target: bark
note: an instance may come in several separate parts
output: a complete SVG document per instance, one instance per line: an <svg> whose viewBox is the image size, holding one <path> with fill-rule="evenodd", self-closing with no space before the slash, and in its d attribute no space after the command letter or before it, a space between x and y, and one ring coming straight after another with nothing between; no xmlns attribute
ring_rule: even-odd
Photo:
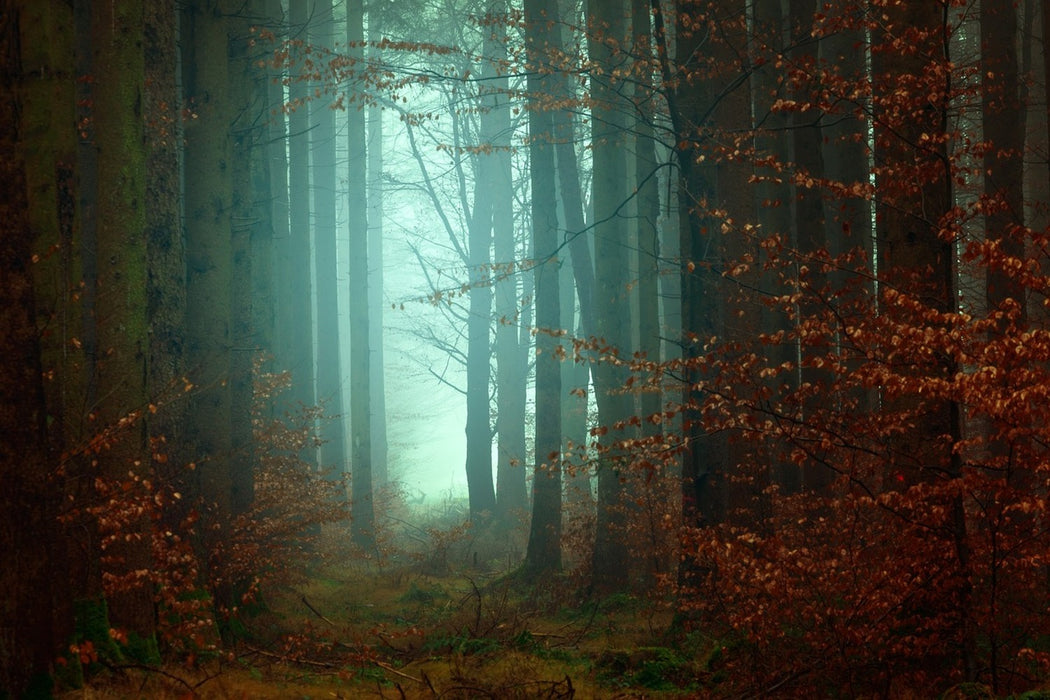
<svg viewBox="0 0 1050 700"><path fill-rule="evenodd" d="M550 112L540 106L542 96L550 94L550 77L533 69L528 75L527 88L535 108L529 111L531 203L536 319L536 405L535 460L532 515L525 567L532 577L561 568L561 471L559 451L561 445L560 422L561 382L559 361L556 355L558 342L554 335L560 328L558 277L556 251L558 244L553 150L546 141L553 128ZM542 66L547 59L551 40L551 27L548 20L552 16L553 6L550 0L525 0L525 10L527 56L532 66Z"/></svg>
<svg viewBox="0 0 1050 700"><path fill-rule="evenodd" d="M129 0L94 7L92 28L93 60L97 67L94 100L95 142L98 156L96 253L99 261L95 315L99 353L95 369L100 394L93 410L101 429L113 431L114 439L99 458L101 472L115 484L125 482L131 472L142 478L148 476L148 360L150 348L147 313L146 154L143 106L145 79L143 6L139 1ZM106 552L105 572L122 581L106 592L112 624L131 631L148 640L154 631L152 590L134 582L135 573L151 568L150 523L147 517L133 517L126 531L105 534L117 537Z"/></svg>
<svg viewBox="0 0 1050 700"><path fill-rule="evenodd" d="M632 400L623 391L628 374L621 362L631 357L630 336L631 323L628 296L628 221L621 212L628 199L626 145L627 127L616 68L625 58L618 48L626 34L626 8L623 2L590 0L587 6L588 50L596 68L591 76L592 202L594 217L595 286L594 291L595 329L601 349L593 372L599 423L607 431L599 440L600 459L598 468L597 503L598 511L592 569L593 583L600 591L623 589L628 584L629 574L624 488L628 455L619 453L615 445L625 437L615 425L633 415Z"/></svg>
<svg viewBox="0 0 1050 700"><path fill-rule="evenodd" d="M494 204L494 186L497 175L497 164L490 148L495 137L497 115L489 110L492 100L483 86L478 97L480 104L479 140L482 151L476 158L472 209L468 222L469 308L467 326L467 375L466 468L472 520L483 520L492 516L496 509L496 496L492 476L492 431L490 425L490 336L493 296L491 275ZM487 32L483 43L482 56L489 56L494 48L493 33ZM486 62L482 69L482 78L496 77L491 63Z"/></svg>
<svg viewBox="0 0 1050 700"><path fill-rule="evenodd" d="M373 484L376 489L383 488L389 482L385 390L384 317L383 223L384 199L383 169L384 165L383 136L383 110L378 104L367 107L368 230L370 323L372 430L371 436ZM375 42L382 40L384 20L382 8L373 2L368 9L368 18L370 41ZM379 49L369 51L369 58L379 60Z"/></svg>
<svg viewBox="0 0 1050 700"><path fill-rule="evenodd" d="M594 304L594 267L592 251L593 232L587 227L577 148L577 128L574 111L570 106L556 106L551 111L556 154L557 185L565 223L565 234L571 273L569 294L574 294L579 310L579 320L574 326L571 313L563 317L563 327L576 329L577 336L584 341L594 340L597 334ZM587 431L589 386L594 368L594 353L583 350L578 360L573 352L573 365L564 367L562 392L563 408L563 442L574 444L578 448L588 446L591 441ZM565 474L565 495L580 507L583 513L594 514L591 480L592 465L579 451L580 458ZM569 73L561 72L554 77L559 98L567 105L579 103L576 80ZM561 30L552 32L556 51L564 51L572 22L560 22ZM565 10L555 1L551 9L561 12Z"/></svg>
<svg viewBox="0 0 1050 700"><path fill-rule="evenodd" d="M1024 257L1024 243L1017 230L1024 225L1024 206L1022 185L1024 142L1024 111L1019 101L1020 92L1017 44L1017 11L1012 0L983 0L981 4L982 123L984 140L994 145L984 155L985 234L986 240L997 242L1004 253L1019 259ZM1010 276L994 269L988 269L986 281L989 310L997 309L1007 298L1020 303L1021 316L1019 322L1024 323L1026 315L1025 292Z"/></svg>
<svg viewBox="0 0 1050 700"><path fill-rule="evenodd" d="M951 71L944 65L951 60L946 8L936 4L918 3L892 8L877 41L894 48L872 53L876 184L882 196L876 203L876 227L880 287L899 291L922 301L928 308L942 312L955 311L957 294L953 233L948 215L954 202L952 170L946 146L952 94ZM962 439L960 408L954 401L908 396L882 399L881 410L888 414L901 412L909 417L910 427L887 443L889 468L895 471L902 486L918 484L940 471L950 480L961 479L961 458L957 447ZM946 529L955 557L953 606L958 606L955 657L961 659L967 681L973 679L975 646L970 595L970 556L965 513L958 491L945 502L948 521ZM950 359L937 359L917 369L926 376L953 377L958 369ZM919 149L924 134L933 134L935 140ZM916 76L909 86L902 85L901 76ZM928 97L931 87L936 87L935 100ZM901 44L909 50L895 50ZM938 56L937 63L927 57Z"/></svg>
<svg viewBox="0 0 1050 700"><path fill-rule="evenodd" d="M800 317L812 317L821 312L826 302L831 302L827 277L818 261L828 248L823 194L819 188L804 184L806 176L818 181L826 176L822 149L823 135L820 111L812 109L795 112L793 116L792 135L796 179L794 217L795 239L805 273L800 273L799 288L808 292L800 304ZM802 48L813 35L812 26L817 9L816 0L790 0L791 58L802 59L810 49ZM829 348L825 344L812 345L803 343L799 349L800 372L798 377L802 383L827 388L835 377L828 371L814 366L813 359L828 353ZM829 486L832 473L820 464L802 470L802 483L809 490L823 491ZM807 420L826 404L826 391L822 390L803 405L802 420ZM798 96L799 102L806 103L806 96Z"/></svg>
<svg viewBox="0 0 1050 700"><path fill-rule="evenodd" d="M76 178L77 132L69 126L76 122L75 44L74 9L68 4L30 2L22 7L20 46L23 64L35 68L20 75L21 107L20 141L25 157L26 192L35 259L33 267L34 297L48 421L48 463L58 459L68 446L83 444L86 381L81 308L80 228ZM74 526L51 546L53 592L52 617L56 640L72 635L72 579L83 580L86 546L73 536ZM62 491L76 499L78 479L68 478ZM73 475L80 463L69 460L67 470Z"/></svg>
<svg viewBox="0 0 1050 700"><path fill-rule="evenodd" d="M649 2L645 0L631 0L633 53L637 66L634 77L637 81L634 94L634 170L636 186L636 221L639 263L638 278L638 352L652 362L661 362L661 327L659 276L660 253L658 224L661 208L658 187L658 175L661 165L657 160L652 119L656 97L650 77L653 69ZM660 431L660 424L647 419L662 410L662 396L658 387L644 387L639 402L644 434L652 435Z"/></svg>
<svg viewBox="0 0 1050 700"><path fill-rule="evenodd" d="M273 63L272 55L274 48L287 38L285 34L287 29L280 0L264 0L266 24L274 34L274 44L265 48L270 57L266 96L268 105L266 162L269 179L268 200L273 229L273 262L281 261L282 265L273 264L274 316L274 336L273 341L274 371L287 372L294 366L297 337L294 333L302 307L298 306L289 262L299 253L290 232L288 125L282 81L287 72L282 67ZM277 412L288 412L294 408L293 391L276 401Z"/></svg>
<svg viewBox="0 0 1050 700"><path fill-rule="evenodd" d="M20 24L27 19L27 2L4 0L0 5L0 175L5 186L0 189L0 329L0 418L0 487L5 495L5 507L0 510L0 556L5 563L0 569L0 687L15 697L51 691L47 671L56 649L52 626L50 545L54 540L54 514L50 500L54 492L48 482L46 412L36 322L32 257L34 237L28 209L25 155L20 146L24 137L19 96L24 77L20 52L20 29L32 33L33 27Z"/></svg>
<svg viewBox="0 0 1050 700"><path fill-rule="evenodd" d="M238 2L224 5L225 20L228 26L230 95L233 120L231 124L231 175L232 197L231 226L231 353L230 357L231 505L232 515L247 513L254 499L254 481L256 460L252 426L253 390L253 362L258 351L253 326L254 282L252 234L256 219L252 175L255 137L259 114L254 92L255 84L249 47L253 20Z"/></svg>
<svg viewBox="0 0 1050 700"><path fill-rule="evenodd" d="M497 516L508 522L525 519L516 517L527 509L525 416L526 396L526 376L528 372L528 345L518 343L518 332L520 327L518 255L514 227L514 190L511 147L511 117L508 91L509 81L505 74L492 79L492 93L489 108L492 125L495 166L493 176L493 249L496 277L493 281L493 289L496 324L495 336L497 399L496 421L497 439L497 475L496 482ZM504 23L507 9L505 0L495 0L489 5L490 13L498 22L489 29L500 34L500 40L494 42L492 60L497 63L506 57L507 27Z"/></svg>
<svg viewBox="0 0 1050 700"><path fill-rule="evenodd" d="M313 201L312 205L316 291L316 388L318 401L325 411L320 428L320 466L334 479L341 479L347 470L343 412L343 384L340 363L339 282L337 276L338 253L336 215L336 174L335 113L331 107L330 98L322 93L321 97L314 97L310 104L310 146ZM335 45L331 0L314 1L308 32L308 39L319 63L327 64ZM355 150L350 172L351 178L359 179L364 170L363 153ZM351 124L364 116L352 105L348 114ZM356 215L355 206L365 206L364 201L350 203L351 217Z"/></svg>
<svg viewBox="0 0 1050 700"><path fill-rule="evenodd" d="M317 403L314 385L314 331L311 272L313 234L310 223L310 197L311 173L309 163L309 133L312 120L312 107L308 101L309 91L300 72L302 66L293 66L289 94L290 99L288 120L289 247L286 270L288 333L288 369L292 374L292 388L289 394L289 408L314 407ZM310 7L309 0L289 0L290 34L301 37L308 24ZM317 454L313 448L306 448L302 457L310 464L317 465Z"/></svg>
<svg viewBox="0 0 1050 700"><path fill-rule="evenodd" d="M655 35L676 146L675 153L679 171L679 246L681 265L681 342L683 394L682 435L684 446L681 471L683 520L689 526L701 527L723 521L725 513L724 479L727 455L724 436L706 434L700 419L700 408L704 399L699 387L705 373L701 360L707 350L707 344L723 327L720 299L723 294L720 251L709 239L718 232L718 222L711 217L707 207L715 198L716 173L708 160L703 160L705 142L710 136L712 111L722 90L711 78L697 72L687 72L675 77L669 51L662 3L652 0ZM686 65L704 41L703 32L693 30L693 20L702 20L704 15L702 2L680 2L675 25L675 64ZM683 567L683 577L691 574Z"/></svg>
<svg viewBox="0 0 1050 700"><path fill-rule="evenodd" d="M187 369L194 388L186 427L195 450L197 493L192 495L208 505L200 526L202 532L220 533L228 526L232 511L231 362L233 309L232 304L232 225L233 189L230 166L232 158L230 85L227 28L220 1L198 0L186 6L182 20L183 84L186 100L196 116L185 124L185 171L193 176L185 178L184 203L186 223L187 289ZM232 606L232 591L226 583L215 585L216 569L207 549L198 554L209 563L208 582L219 608Z"/></svg>
<svg viewBox="0 0 1050 700"><path fill-rule="evenodd" d="M352 487L351 502L354 538L357 544L370 552L375 546L375 535L371 438L372 432L369 336L369 292L368 277L369 261L366 181L365 177L367 160L364 112L351 106L348 122L350 158L349 180L350 196L348 204L350 215L350 269L351 365ZM351 54L359 59L363 56L363 6L361 0L352 0L348 6L347 33Z"/></svg>
<svg viewBox="0 0 1050 700"><path fill-rule="evenodd" d="M146 210L148 272L147 311L150 320L149 395L158 408L149 425L154 469L164 482L183 492L190 493L185 487L184 408L180 378L185 373L183 331L186 298L185 254L180 217L180 188L178 144L181 136L181 126L178 108L180 101L176 81L177 49L175 0L160 0L146 4L146 63L147 186L146 197L150 204ZM174 525L182 520L176 516L167 522Z"/></svg>

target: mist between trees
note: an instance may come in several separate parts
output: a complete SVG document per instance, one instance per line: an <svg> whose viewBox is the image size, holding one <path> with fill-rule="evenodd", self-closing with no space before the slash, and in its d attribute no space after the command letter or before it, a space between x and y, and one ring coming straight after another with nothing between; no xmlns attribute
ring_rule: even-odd
<svg viewBox="0 0 1050 700"><path fill-rule="evenodd" d="M1050 260L1046 8L1034 0L522 0L114 0L108 3L2 0L0 7L0 276L0 553L0 686L15 698L78 679L67 670L122 653L146 663L233 648L268 584L308 569L326 533L338 533L356 560L383 568L397 527L437 506L476 535L463 565L496 567L529 587L557 577L582 596L630 592L670 606L677 634L701 631L717 643L721 675L692 679L696 693L858 696L1023 691L1047 686L1050 630Z"/></svg>

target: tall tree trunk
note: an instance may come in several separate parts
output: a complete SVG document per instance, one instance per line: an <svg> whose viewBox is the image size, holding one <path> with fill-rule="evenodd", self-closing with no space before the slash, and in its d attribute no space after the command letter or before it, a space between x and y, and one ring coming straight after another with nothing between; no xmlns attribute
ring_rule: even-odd
<svg viewBox="0 0 1050 700"><path fill-rule="evenodd" d="M490 398L490 337L492 309L492 277L491 273L494 205L493 193L497 171L495 159L489 149L496 135L495 122L497 115L490 111L492 100L483 86L479 95L480 122L479 135L481 151L476 158L473 205L468 222L469 294L467 368L466 471L470 504L471 519L476 520L491 517L496 511L496 497L492 474L492 440ZM496 47L492 31L485 33L482 55L488 57ZM482 66L482 79L497 77L490 61Z"/></svg>
<svg viewBox="0 0 1050 700"><path fill-rule="evenodd" d="M1019 102L1020 91L1017 44L1017 10L1012 0L981 0L982 123L984 140L994 145L984 153L985 240L997 242L1003 253L1019 259L1025 257L1024 242L1017 234L1024 221L1022 178L1025 134L1023 106ZM1019 303L1022 323L1026 314L1025 291L1008 275L994 268L987 271L987 298L990 312L1009 298Z"/></svg>
<svg viewBox="0 0 1050 700"><path fill-rule="evenodd" d="M797 247L803 261L799 268L799 289L806 292L799 313L802 318L818 315L829 296L828 278L819 264L805 262L819 260L828 248L826 219L823 194L820 188L806 183L824 180L825 172L822 148L823 140L820 110L804 109L793 114L792 135L796 182L795 187L794 228ZM802 408L804 421L821 409L826 401L826 389L833 380L832 374L821 367L816 358L827 354L829 348L824 344L812 345L804 343L799 347L800 382L824 389L809 398ZM817 8L816 0L791 0L789 17L792 47L792 58L803 58L813 50L803 47L814 36L813 23ZM805 488L822 492L830 483L832 472L821 464L803 470L802 479ZM797 98L802 105L808 102L805 95Z"/></svg>
<svg viewBox="0 0 1050 700"><path fill-rule="evenodd" d="M368 272L369 268L368 241L365 116L363 111L351 105L348 122L350 162L349 174L350 258L351 377L352 473L351 510L355 543L370 552L375 546L375 536L371 439L372 432L369 336L369 295ZM359 60L363 57L363 4L361 0L349 0L347 19L347 34L351 55Z"/></svg>
<svg viewBox="0 0 1050 700"><path fill-rule="evenodd" d="M514 214L514 189L511 144L512 133L508 77L504 74L495 76L491 82L492 94L489 107L492 124L495 165L492 184L493 214L493 249L496 277L493 282L496 323L495 340L497 367L497 405L496 418L497 440L497 516L506 521L527 509L525 416L528 351L519 344L518 335L520 326L517 262L519 258L515 237ZM490 16L497 22L488 30L500 33L500 40L494 42L491 60L497 64L507 56L507 4L505 0L491 0L489 7Z"/></svg>
<svg viewBox="0 0 1050 700"><path fill-rule="evenodd" d="M95 316L100 355L95 366L100 396L94 410L100 426L116 433L109 449L100 454L101 472L116 483L125 481L130 473L145 478L150 461L147 441L148 361L150 347L147 313L146 158L143 106L145 79L143 5L135 0L123 0L94 8L92 34L97 81L94 94L95 139L98 157L96 250L99 262ZM105 572L125 582L107 596L113 625L134 632L142 640L151 640L154 630L152 591L147 587L132 584L134 572L151 569L150 522L146 516L132 518L130 532L107 533L116 538L105 558L112 563Z"/></svg>
<svg viewBox="0 0 1050 700"><path fill-rule="evenodd" d="M384 156L383 144L384 134L383 122L384 110L377 104L367 107L368 229L370 326L372 431L371 439L373 484L376 489L385 487L389 480L385 390L384 316L383 222L384 210L384 187L383 178ZM379 3L370 3L368 10L369 35L372 42L379 42L383 38L384 12ZM380 60L380 49L370 49L369 60Z"/></svg>
<svg viewBox="0 0 1050 700"><path fill-rule="evenodd" d="M887 18L876 38L882 50L873 51L872 62L876 184L881 196L876 202L876 229L880 288L916 298L933 311L950 312L957 308L954 236L948 216L954 203L953 175L947 147L953 95L948 9L939 3L914 3L887 9ZM938 479L937 473L954 482L962 477L959 445L962 439L960 406L954 401L912 394L899 397L883 396L880 408L885 415L901 414L909 420L909 429L893 436L887 445L889 465L900 488ZM970 555L965 512L959 489L944 497L949 520L944 529L955 557L951 588L958 647L951 652L961 659L967 680L973 679L975 644L972 616ZM959 368L948 357L918 363L914 370L923 378L954 377ZM911 76L910 82L902 85L901 76Z"/></svg>
<svg viewBox="0 0 1050 700"><path fill-rule="evenodd" d="M147 184L146 198L150 205L146 209L148 273L148 316L150 320L149 395L158 410L150 422L150 438L153 443L154 470L164 481L178 490L190 493L184 486L186 455L183 449L184 403L180 398L182 387L179 381L185 371L183 340L186 295L185 254L180 216L179 142L181 138L180 101L176 80L177 54L177 12L175 0L157 0L146 5L147 34L144 48L146 61Z"/></svg>
<svg viewBox="0 0 1050 700"><path fill-rule="evenodd" d="M656 97L650 77L652 73L651 17L648 0L631 0L633 54L638 65L636 72L634 133L635 137L634 162L637 208L636 216L639 263L638 289L639 305L637 324L639 340L638 351L652 362L661 362L661 320L659 298L659 263L660 257L658 223L661 209L658 187L658 173L661 166L657 159L654 138L653 116ZM643 390L639 404L644 433L652 435L659 431L659 423L647 419L662 410L661 392L653 387Z"/></svg>
<svg viewBox="0 0 1050 700"><path fill-rule="evenodd" d="M288 116L289 248L286 268L289 311L288 339L289 369L292 373L292 388L289 396L291 408L315 406L317 402L314 383L314 332L312 288L313 235L310 222L310 188L311 182L309 133L311 122L311 106L309 102L309 91L301 73L302 67L294 65L289 89L290 111ZM306 30L310 17L310 0L288 0L289 32L294 36L301 36ZM316 464L317 454L312 448L306 448L302 456L310 464Z"/></svg>
<svg viewBox="0 0 1050 700"><path fill-rule="evenodd" d="M230 357L231 507L233 516L247 513L253 502L256 458L252 425L253 392L253 362L258 352L253 323L255 280L253 265L252 235L257 219L252 176L257 125L261 120L254 88L256 84L250 47L253 19L240 4L226 6L228 30L231 115L231 177L232 195L231 226L231 353ZM234 582L239 587L245 582Z"/></svg>
<svg viewBox="0 0 1050 700"><path fill-rule="evenodd" d="M724 480L727 456L724 436L707 434L701 422L700 409L705 398L699 388L704 377L702 361L708 342L723 329L719 299L723 296L720 251L711 239L720 229L708 210L715 197L716 172L704 154L705 141L710 137L711 125L708 121L694 121L698 116L709 115L721 91L711 78L698 71L685 71L677 77L672 71L662 4L659 0L652 0L655 35L675 141L678 145L675 150L679 171L679 243L681 266L681 335L683 371L682 462L682 499L683 519L687 526L701 527L723 521L725 512ZM675 21L675 64L686 66L693 55L702 50L706 35L694 27L706 27L704 4L690 0L680 0Z"/></svg>
<svg viewBox="0 0 1050 700"><path fill-rule="evenodd" d="M194 444L198 493L193 495L207 503L207 519L201 523L202 532L221 533L230 522L233 481L231 471L231 396L230 392L232 335L232 221L233 191L230 166L232 156L230 92L227 25L222 4L217 0L196 0L185 7L182 23L183 83L186 100L195 118L186 122L184 205L186 223L187 289L187 370L195 389L187 423L188 435ZM227 583L216 583L218 562L210 560L210 551L201 551L202 560L208 563L208 580L218 609L232 606L232 590Z"/></svg>
<svg viewBox="0 0 1050 700"><path fill-rule="evenodd" d="M0 510L0 556L6 565L0 568L0 687L15 697L50 693L49 667L57 648L52 632L50 545L54 539L53 487L48 481L46 411L36 321L33 273L33 230L28 210L26 165L21 144L24 138L19 97L24 82L31 79L24 75L20 44L44 25L22 25L28 18L27 1L3 0L0 4L0 176L4 185L0 190L0 329L0 418L0 487L5 495L5 507Z"/></svg>
<svg viewBox="0 0 1050 700"><path fill-rule="evenodd" d="M626 135L628 128L616 73L617 64L626 59L619 48L626 36L626 7L623 1L589 0L587 7L588 51L597 68L591 77L592 202L594 217L595 286L594 290L595 330L603 349L594 368L594 381L599 424L608 431L599 439L597 522L592 567L593 583L600 590L624 589L629 579L626 515L623 485L628 455L619 453L616 446L625 436L613 426L633 415L633 401L624 391L627 373L620 361L631 358L630 335L631 324L628 297L628 226L620 211L628 200L627 153Z"/></svg>
<svg viewBox="0 0 1050 700"><path fill-rule="evenodd" d="M70 126L76 122L76 72L74 12L70 4L32 2L24 3L20 15L22 64L34 68L21 75L21 145L24 153L27 201L34 248L33 283L48 421L48 463L55 463L69 446L83 444L85 394L86 388L81 309L80 228L76 187L77 131ZM72 602L74 595L70 580L82 578L75 573L84 568L86 548L72 533L80 529L71 524L66 532L52 544L53 617L56 640L67 639L72 633ZM77 500L80 479L66 478L64 494ZM80 461L69 460L66 467L69 477L74 477Z"/></svg>
<svg viewBox="0 0 1050 700"><path fill-rule="evenodd" d="M594 296L593 232L587 227L583 190L576 147L577 137L576 110L571 107L580 101L575 77L564 71L554 75L555 87L563 105L551 109L555 145L558 195L562 205L572 276L572 288L579 310L579 319L575 326L577 334L584 341L593 341L597 335ZM563 376L562 397L565 422L563 440L579 447L589 446L588 423L589 386L594 370L594 352L583 351L571 368L567 367ZM565 472L565 492L585 514L593 514L592 484L592 465L580 449L580 462ZM578 18L565 16L575 12L572 2L566 8L563 0L555 0L551 9L559 13L554 19L557 28L551 33L555 51L564 51ZM572 328L571 315L562 321L566 329Z"/></svg>
<svg viewBox="0 0 1050 700"><path fill-rule="evenodd" d="M329 471L332 479L341 479L346 469L347 456L344 435L342 372L340 366L339 282L337 277L338 243L336 216L336 146L335 115L328 97L322 93L322 97L314 97L310 104L310 145L313 200L313 234L315 250L316 310L316 388L318 401L325 411L321 425L320 463L323 470ZM311 47L323 73L335 47L334 27L331 0L317 0L313 5L308 34ZM351 165L351 178L359 181L364 170L363 154L355 152L359 159ZM349 113L351 123L363 117L352 105ZM364 206L364 201L351 203L350 215L355 217L354 205ZM312 86L321 91L323 86Z"/></svg>
<svg viewBox="0 0 1050 700"><path fill-rule="evenodd" d="M535 460L532 516L525 566L530 575L535 576L561 568L561 471L559 451L561 446L560 421L561 382L557 339L554 335L560 328L557 258L557 224L554 173L554 151L546 141L553 128L550 112L540 106L544 96L550 94L550 78L539 70L530 70L526 87L537 108L529 111L531 201L536 318L536 407ZM548 19L554 11L550 0L525 0L526 43L528 60L533 67L543 66L550 60L551 28Z"/></svg>

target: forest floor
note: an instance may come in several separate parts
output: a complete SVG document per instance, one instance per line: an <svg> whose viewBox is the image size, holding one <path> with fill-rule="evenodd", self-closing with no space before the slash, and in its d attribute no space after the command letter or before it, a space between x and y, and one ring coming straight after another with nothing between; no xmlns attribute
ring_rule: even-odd
<svg viewBox="0 0 1050 700"><path fill-rule="evenodd" d="M329 555L302 578L265 591L266 606L249 619L245 637L227 657L198 662L196 667L128 668L95 676L86 687L63 694L61 698L499 698L673 698L703 695L707 684L713 683L711 639L671 636L672 611L660 598L619 595L602 599L579 596L577 580L562 575L525 586L491 560L483 565L458 543L438 542L407 557L391 557L380 567L375 560Z"/></svg>

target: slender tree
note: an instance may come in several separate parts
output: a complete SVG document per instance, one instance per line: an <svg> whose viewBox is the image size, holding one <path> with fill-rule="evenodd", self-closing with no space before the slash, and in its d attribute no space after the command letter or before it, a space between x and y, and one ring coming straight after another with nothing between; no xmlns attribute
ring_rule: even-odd
<svg viewBox="0 0 1050 700"><path fill-rule="evenodd" d="M350 158L349 179L350 244L351 250L350 273L351 361L352 495L351 504L355 542L370 552L375 546L374 480L371 443L372 431L372 404L369 302L369 266L366 168L367 158L365 112L356 105L351 105L348 122ZM351 58L360 62L364 54L363 3L359 0L350 0L347 17L347 36Z"/></svg>
<svg viewBox="0 0 1050 700"><path fill-rule="evenodd" d="M316 388L318 400L325 410L320 432L320 464L335 479L341 478L346 470L346 453L343 412L343 375L340 365L339 283L337 266L338 254L336 212L337 181L335 112L326 96L312 99L309 107L310 121L309 142L311 161L312 216L316 289ZM331 0L321 0L314 3L308 31L310 50L318 55L318 62L323 64L332 60L335 47L335 28ZM356 206L363 206L363 202L350 202L351 217ZM358 115L352 109L351 122ZM352 167L361 167L363 163L355 162ZM352 177L358 177L352 168Z"/></svg>
<svg viewBox="0 0 1050 700"><path fill-rule="evenodd" d="M532 514L525 566L531 576L561 568L561 444L560 420L561 384L558 335L560 328L558 278L556 197L554 175L554 151L547 142L553 128L550 112L542 107L543 96L551 94L551 79L544 68L551 46L553 7L550 0L526 0L524 7L526 28L526 45L528 60L534 68L528 72L527 88L536 106L529 112L531 203L531 214L536 300L536 406L535 459Z"/></svg>
<svg viewBox="0 0 1050 700"><path fill-rule="evenodd" d="M592 159L592 204L594 211L595 306L596 334L603 347L594 370L598 423L608 430L600 440L602 455L598 471L598 516L592 568L595 585L604 590L622 588L627 584L629 568L626 543L622 469L626 469L626 455L617 453L615 445L624 436L615 427L634 414L631 396L622 392L628 374L622 360L631 356L630 329L630 307L628 303L628 225L621 211L628 197L626 133L627 129L626 111L619 97L619 64L626 59L619 47L626 37L626 3L591 0L587 5L588 51L595 65L590 78Z"/></svg>

